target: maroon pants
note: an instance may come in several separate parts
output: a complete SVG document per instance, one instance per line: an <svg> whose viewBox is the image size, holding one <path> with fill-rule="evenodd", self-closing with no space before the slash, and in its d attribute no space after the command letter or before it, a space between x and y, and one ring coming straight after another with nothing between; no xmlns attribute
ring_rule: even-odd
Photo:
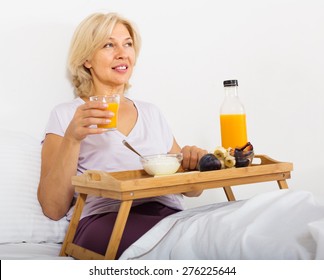
<svg viewBox="0 0 324 280"><path fill-rule="evenodd" d="M131 208L119 248L117 252L116 258L119 258L124 251L133 243L162 219L179 211L168 207L156 202L150 202ZM117 212L115 212L93 215L83 218L79 223L74 240L74 243L100 254L105 255L114 224L117 216Z"/></svg>

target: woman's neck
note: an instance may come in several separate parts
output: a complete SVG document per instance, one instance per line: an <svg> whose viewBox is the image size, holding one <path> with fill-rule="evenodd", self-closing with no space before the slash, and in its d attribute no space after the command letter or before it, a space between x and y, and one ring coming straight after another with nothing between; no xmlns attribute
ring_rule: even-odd
<svg viewBox="0 0 324 280"><path fill-rule="evenodd" d="M90 95L104 95L121 94L119 95L123 96L124 90L125 89L124 85L116 87L110 86L94 86L92 90L92 94Z"/></svg>

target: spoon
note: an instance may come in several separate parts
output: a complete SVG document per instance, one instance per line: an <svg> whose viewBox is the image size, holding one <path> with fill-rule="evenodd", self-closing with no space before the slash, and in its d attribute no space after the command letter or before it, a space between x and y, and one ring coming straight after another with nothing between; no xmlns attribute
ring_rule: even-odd
<svg viewBox="0 0 324 280"><path fill-rule="evenodd" d="M142 158L144 159L144 157L138 152L125 140L122 141L122 142L125 146L138 155Z"/></svg>

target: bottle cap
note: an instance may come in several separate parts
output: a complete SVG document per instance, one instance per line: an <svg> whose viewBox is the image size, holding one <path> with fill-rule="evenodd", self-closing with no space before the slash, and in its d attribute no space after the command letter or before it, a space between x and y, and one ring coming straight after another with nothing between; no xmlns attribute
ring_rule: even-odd
<svg viewBox="0 0 324 280"><path fill-rule="evenodd" d="M234 86L238 86L238 80L225 80L223 83L224 87Z"/></svg>

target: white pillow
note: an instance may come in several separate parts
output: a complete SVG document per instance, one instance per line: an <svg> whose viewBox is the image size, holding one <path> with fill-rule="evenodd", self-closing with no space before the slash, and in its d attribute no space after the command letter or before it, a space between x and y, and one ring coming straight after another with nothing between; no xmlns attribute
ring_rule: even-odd
<svg viewBox="0 0 324 280"><path fill-rule="evenodd" d="M49 242L59 243L63 241L68 224L68 221L64 218L58 221L54 221L48 218L43 214L37 198L37 190L40 173L40 162L41 146L40 141L24 133L1 129L0 146L0 243L11 243L28 242L32 243Z"/></svg>

